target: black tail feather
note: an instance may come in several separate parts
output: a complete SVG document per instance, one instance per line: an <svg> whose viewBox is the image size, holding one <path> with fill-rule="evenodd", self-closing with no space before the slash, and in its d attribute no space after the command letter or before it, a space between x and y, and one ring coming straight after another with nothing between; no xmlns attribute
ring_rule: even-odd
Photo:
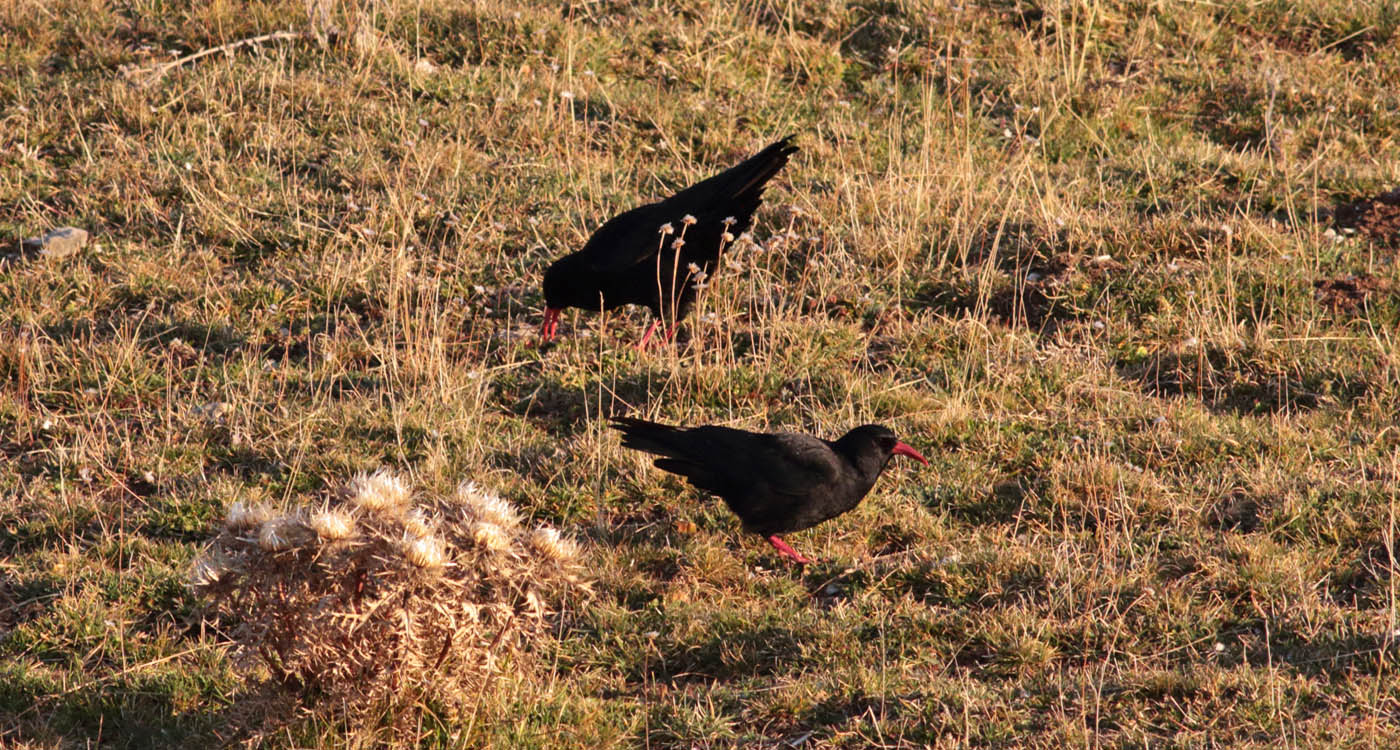
<svg viewBox="0 0 1400 750"><path fill-rule="evenodd" d="M678 447L675 438L683 431L679 428L630 417L613 417L612 427L622 433L622 445L626 447L661 456L678 457Z"/></svg>
<svg viewBox="0 0 1400 750"><path fill-rule="evenodd" d="M672 197L682 202L729 206L733 204L757 203L761 197L765 184L775 176L786 164L790 156L799 149L790 143L795 136L787 136L771 144L756 154L727 170L694 185Z"/></svg>
<svg viewBox="0 0 1400 750"><path fill-rule="evenodd" d="M791 155L800 149L791 143L796 135L789 135L771 144L757 154L736 167L736 184L731 194L735 200L751 199L756 200L761 197L764 187L787 163Z"/></svg>
<svg viewBox="0 0 1400 750"><path fill-rule="evenodd" d="M634 418L614 417L612 427L622 432L622 446L658 456L653 462L654 467L684 477L693 485L703 490L723 495L727 485L713 467L707 466L703 457L694 455L693 436L687 436L688 430Z"/></svg>

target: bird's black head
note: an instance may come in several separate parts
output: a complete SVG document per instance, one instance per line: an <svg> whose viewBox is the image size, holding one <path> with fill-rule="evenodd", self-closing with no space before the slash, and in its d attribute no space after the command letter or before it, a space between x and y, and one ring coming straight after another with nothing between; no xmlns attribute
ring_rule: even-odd
<svg viewBox="0 0 1400 750"><path fill-rule="evenodd" d="M544 275L542 289L546 307L557 309L569 307L587 307L596 305L596 290L590 290L591 285L586 277L586 270L577 255L570 255L559 259L549 266Z"/></svg>
<svg viewBox="0 0 1400 750"><path fill-rule="evenodd" d="M836 449L848 456L862 473L873 478L881 473L893 455L903 455L917 460L926 465L927 461L919 452L907 444L900 441L891 430L882 425L868 424L853 429L836 441Z"/></svg>
<svg viewBox="0 0 1400 750"><path fill-rule="evenodd" d="M595 275L584 259L576 254L561 258L553 263L545 272L542 287L546 310L541 335L545 341L553 340L560 312L566 307L577 307L585 309L598 309L600 293Z"/></svg>

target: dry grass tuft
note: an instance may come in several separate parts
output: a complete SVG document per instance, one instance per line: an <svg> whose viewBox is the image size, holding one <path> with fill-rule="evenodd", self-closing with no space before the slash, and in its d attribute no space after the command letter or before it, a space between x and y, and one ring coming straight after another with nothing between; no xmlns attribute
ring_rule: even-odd
<svg viewBox="0 0 1400 750"><path fill-rule="evenodd" d="M503 664L517 661L544 632L550 616L588 588L579 575L579 548L551 527L525 525L506 501L476 485L450 499L421 494L416 505L407 481L384 470L352 479L342 501L311 510L298 509L279 515L235 502L222 532L194 564L189 578L194 589L207 597L213 618L230 625L240 668L263 679L249 695L246 715L259 715L250 729L266 731L288 717L267 715L270 698L298 698L304 711L323 718L411 720L422 705L455 717L474 704Z"/></svg>

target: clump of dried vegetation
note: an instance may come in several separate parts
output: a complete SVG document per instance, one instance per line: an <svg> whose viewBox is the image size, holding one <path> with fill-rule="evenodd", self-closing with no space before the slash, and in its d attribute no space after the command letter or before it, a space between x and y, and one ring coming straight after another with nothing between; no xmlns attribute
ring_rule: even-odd
<svg viewBox="0 0 1400 750"><path fill-rule="evenodd" d="M572 597L586 591L575 543L548 526L525 524L509 502L469 481L447 496L416 494L401 477L383 470L353 478L340 497L315 507L300 507L281 513L241 501L230 506L223 529L191 569L192 586L207 597L213 618L228 623L240 666L255 677L255 703L296 698L302 708L339 717L389 716L402 720L413 715L412 707L428 704L452 719L471 706L505 663L517 663ZM260 709L258 724L275 723L279 716Z"/></svg>

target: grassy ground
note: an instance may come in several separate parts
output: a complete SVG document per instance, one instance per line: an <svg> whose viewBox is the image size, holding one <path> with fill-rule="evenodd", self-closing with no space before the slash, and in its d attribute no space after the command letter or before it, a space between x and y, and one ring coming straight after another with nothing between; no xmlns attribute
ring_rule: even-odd
<svg viewBox="0 0 1400 750"><path fill-rule="evenodd" d="M430 727L397 741L435 747L1371 747L1400 744L1400 639L1395 580L1400 384L1397 211L1362 201L1400 183L1400 13L1392 3L896 2L578 0L570 5L390 0L355 9L351 3L16 0L0 7L0 231L10 253L21 238L69 223L93 231L95 245L65 261L13 255L0 272L0 744L12 747L200 747L226 741L241 677L184 583L187 566L235 499L300 503L338 487L351 472L392 464L435 488L473 477L586 541L599 593L539 652L537 670L506 678L472 727ZM804 149L772 187L756 233L764 248L740 253L688 328L689 345L643 356L632 350L645 314L566 316L558 348L535 349L541 270L613 213L703 176L791 131ZM837 433L867 420L889 423L933 465L898 464L856 512L790 541L821 564L797 571L710 501L622 449L598 416L626 409L659 419ZM375 730L312 722L283 733L280 745L328 747L373 740ZM150 69L177 56L286 28L321 35L216 53L159 75Z"/></svg>

